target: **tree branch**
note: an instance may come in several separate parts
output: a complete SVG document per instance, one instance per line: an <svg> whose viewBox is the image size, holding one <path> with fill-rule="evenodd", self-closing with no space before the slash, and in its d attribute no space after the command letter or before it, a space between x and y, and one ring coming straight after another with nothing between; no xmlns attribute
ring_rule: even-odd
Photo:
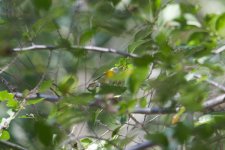
<svg viewBox="0 0 225 150"><path fill-rule="evenodd" d="M154 107L150 108L136 108L132 113L140 114L144 114L148 115L152 114L150 115L155 114L165 114L176 113L176 110L169 109L165 108Z"/></svg>
<svg viewBox="0 0 225 150"><path fill-rule="evenodd" d="M137 108L131 113L144 114L150 115L153 114L167 114L176 113L176 110L166 109L168 108L151 107L153 108ZM206 110L214 107L219 105L223 103L225 103L225 94L221 94L223 95L220 95L214 98L207 100L202 104L202 108Z"/></svg>
<svg viewBox="0 0 225 150"><path fill-rule="evenodd" d="M141 150L151 147L156 146L156 144L150 141L148 141L138 144L135 145L127 148L126 150Z"/></svg>
<svg viewBox="0 0 225 150"><path fill-rule="evenodd" d="M135 110L131 113L142 114L150 115L153 114L167 114L176 113L176 110L169 109L167 108L154 107L150 108L135 108ZM203 109L207 109L212 108L225 102L225 94L223 94L216 97L205 101L202 105ZM47 101L52 102L58 102L63 97L54 96L56 95L43 94L37 93L39 94L32 94L27 97L27 99L30 99L43 98ZM23 94L19 92L15 92L12 94L14 94L16 98L23 98ZM94 105L91 102L90 106Z"/></svg>
<svg viewBox="0 0 225 150"><path fill-rule="evenodd" d="M99 52L106 53L111 53L127 57L136 58L138 58L138 55L129 53L122 51L117 50L110 48L106 48L94 46L80 46L74 45L68 48L77 49L81 49L87 51ZM14 48L13 51L15 52L30 51L41 50L45 50L49 49L50 50L54 50L62 48L64 49L68 47L53 46L51 45L33 45L28 47Z"/></svg>
<svg viewBox="0 0 225 150"><path fill-rule="evenodd" d="M216 49L215 48L212 52L215 54L218 54L224 51L225 49L225 45L224 45L220 47Z"/></svg>
<svg viewBox="0 0 225 150"><path fill-rule="evenodd" d="M28 149L21 146L17 144L7 141L0 140L0 144L7 146L9 149L9 147L17 150L28 150Z"/></svg>
<svg viewBox="0 0 225 150"><path fill-rule="evenodd" d="M58 102L60 99L60 97L52 95L45 94L41 94L37 93L38 94L31 94L26 98L28 99L32 99L43 98L47 101L52 102ZM14 92L16 93L13 93L15 97L20 99L24 98L22 93L18 92Z"/></svg>
<svg viewBox="0 0 225 150"><path fill-rule="evenodd" d="M207 109L212 108L225 102L225 94L223 94L221 95L216 97L208 100L204 102L202 106L203 106L204 109Z"/></svg>
<svg viewBox="0 0 225 150"><path fill-rule="evenodd" d="M205 81L213 86L218 88L225 92L225 87L222 85L212 80L208 79L205 80ZM195 74L194 77L199 79L200 77L201 79L201 75Z"/></svg>

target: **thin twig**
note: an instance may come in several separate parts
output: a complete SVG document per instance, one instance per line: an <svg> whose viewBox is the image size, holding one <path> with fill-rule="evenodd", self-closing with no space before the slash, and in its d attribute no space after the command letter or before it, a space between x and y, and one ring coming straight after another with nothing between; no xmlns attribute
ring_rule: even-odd
<svg viewBox="0 0 225 150"><path fill-rule="evenodd" d="M205 81L210 84L220 89L225 92L225 87L222 85L216 82L209 79L206 79ZM199 79L200 77L201 79L201 75L195 74L194 77Z"/></svg>
<svg viewBox="0 0 225 150"><path fill-rule="evenodd" d="M60 99L60 97L52 95L46 94L42 94L36 93L38 94L30 94L27 98L27 99L31 99L44 98L44 100L51 102L58 102ZM14 92L16 93L13 93L16 98L20 98L18 99L24 98L23 95L23 93L18 92Z"/></svg>
<svg viewBox="0 0 225 150"><path fill-rule="evenodd" d="M0 81L11 93L16 91L16 87L12 85L10 85L12 84L8 82L4 77L0 76Z"/></svg>
<svg viewBox="0 0 225 150"><path fill-rule="evenodd" d="M174 109L163 108L157 107L152 107L150 108L136 108L131 112L134 114L144 114L148 115L161 114L167 114L176 113L176 110ZM223 94L216 97L205 101L202 105L203 109L207 109L212 108L225 102L225 94ZM54 95L44 94L39 93L35 94L31 94L26 98L29 99L43 98L47 101L52 102L57 102L61 99L63 99L63 97L59 97ZM19 92L14 92L15 97L19 98L23 98L23 94Z"/></svg>
<svg viewBox="0 0 225 150"><path fill-rule="evenodd" d="M7 146L8 148L12 148L18 150L28 150L28 149L21 146L17 144L7 141L0 140L0 144Z"/></svg>
<svg viewBox="0 0 225 150"><path fill-rule="evenodd" d="M144 114L149 114L147 115L156 114L167 114L176 113L176 110L174 110L163 108L153 107L151 108L136 108L133 112L133 113ZM202 104L202 108L206 110L207 109L209 109L219 105L223 103L225 103L225 94L221 94L223 95L220 95L214 98L207 100Z"/></svg>
<svg viewBox="0 0 225 150"><path fill-rule="evenodd" d="M225 94L221 94L223 95L220 95L214 98L208 100L203 103L202 107L205 109L207 109L212 108L225 102Z"/></svg>
<svg viewBox="0 0 225 150"><path fill-rule="evenodd" d="M225 45L222 46L212 51L213 53L218 54L224 51L225 51Z"/></svg>
<svg viewBox="0 0 225 150"><path fill-rule="evenodd" d="M147 148L156 146L156 144L150 141L148 141L138 144L135 145L127 148L126 150L142 150Z"/></svg>
<svg viewBox="0 0 225 150"><path fill-rule="evenodd" d="M138 55L134 54L127 53L123 51L119 51L112 48L106 48L94 46L79 46L75 45L68 48L70 48L75 49L79 49L83 50L96 52L111 53L117 54L122 56L134 58L138 58ZM67 47L54 46L42 45L33 45L28 47L14 48L13 51L16 52L29 51L42 50L46 50L46 49L50 50L54 50L62 48L67 48Z"/></svg>
<svg viewBox="0 0 225 150"><path fill-rule="evenodd" d="M133 115L129 114L129 116L134 122L142 127L142 129L147 133L145 134L149 134L148 130L145 128L144 124L140 123Z"/></svg>
<svg viewBox="0 0 225 150"><path fill-rule="evenodd" d="M7 118L2 120L1 123L2 125L3 123L3 127L1 124L0 129L1 131L3 128L6 129L10 126L9 125L13 119L15 119L22 110L25 109L27 98L31 95L36 94L39 87L39 86L44 79L45 75L44 73L42 76L42 77L37 85L31 90L30 91L23 99L20 103L19 105L19 109L14 112L12 112L10 116ZM47 66L48 68L50 63L51 51L50 53L50 54L48 58L48 61Z"/></svg>
<svg viewBox="0 0 225 150"><path fill-rule="evenodd" d="M64 145L66 145L73 141L81 140L81 139L85 138L89 138L105 141L109 143L109 144L113 146L119 150L122 150L122 148L121 148L115 143L114 142L104 138L90 135L85 135L87 136L74 137L76 136L70 136L70 138L64 141L61 146Z"/></svg>
<svg viewBox="0 0 225 150"><path fill-rule="evenodd" d="M138 114L142 114L149 115L152 114L150 115L155 114L167 114L176 113L176 110L169 109L165 108L153 107L151 108L135 108L135 110L131 113Z"/></svg>
<svg viewBox="0 0 225 150"><path fill-rule="evenodd" d="M2 74L4 72L16 61L18 56L14 57L11 61L12 62L10 62L2 68L0 70L0 74Z"/></svg>

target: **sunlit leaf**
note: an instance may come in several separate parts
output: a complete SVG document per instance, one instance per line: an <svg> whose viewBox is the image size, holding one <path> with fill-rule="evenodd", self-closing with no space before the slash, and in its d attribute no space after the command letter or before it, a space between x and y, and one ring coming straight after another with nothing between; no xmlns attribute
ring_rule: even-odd
<svg viewBox="0 0 225 150"><path fill-rule="evenodd" d="M81 144L85 147L87 147L94 141L92 139L88 138L84 138L80 140Z"/></svg>
<svg viewBox="0 0 225 150"><path fill-rule="evenodd" d="M19 105L19 102L17 100L13 99L9 99L7 102L7 105L8 107L16 109Z"/></svg>
<svg viewBox="0 0 225 150"><path fill-rule="evenodd" d="M145 99L144 97L140 99L139 102L140 107L145 108L147 106L147 102L146 97Z"/></svg>
<svg viewBox="0 0 225 150"><path fill-rule="evenodd" d="M53 82L51 81L53 80L46 80L48 81L43 81L40 86L39 89L40 92L44 92L50 88L51 87Z"/></svg>
<svg viewBox="0 0 225 150"><path fill-rule="evenodd" d="M216 22L216 29L220 35L225 36L225 13L224 13L220 15Z"/></svg>
<svg viewBox="0 0 225 150"><path fill-rule="evenodd" d="M3 140L9 140L10 139L10 135L8 131L4 130L0 133L0 139Z"/></svg>
<svg viewBox="0 0 225 150"><path fill-rule="evenodd" d="M32 105L37 104L43 101L45 99L43 98L38 98L40 99L35 99L27 100L27 104L26 102L27 105Z"/></svg>
<svg viewBox="0 0 225 150"><path fill-rule="evenodd" d="M9 93L6 91L0 91L0 101L6 101L13 100L14 99L14 95L10 93Z"/></svg>

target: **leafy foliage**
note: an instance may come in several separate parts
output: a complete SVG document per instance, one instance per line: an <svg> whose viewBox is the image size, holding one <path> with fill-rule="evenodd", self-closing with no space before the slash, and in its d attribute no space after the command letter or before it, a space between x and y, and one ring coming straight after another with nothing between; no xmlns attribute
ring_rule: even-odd
<svg viewBox="0 0 225 150"><path fill-rule="evenodd" d="M157 146L163 149L215 149L224 142L224 90L224 57L225 13L209 13L204 11L208 7L200 2L156 0L134 0L130 1L120 0L87 0L83 1L59 0L25 0L21 1L9 0L1 0L0 5L0 83L0 140L15 143L32 150L40 149L120 149L137 147L141 150L142 146L152 147ZM0 141L0 146L16 148ZM224 2L214 1L224 7Z"/></svg>

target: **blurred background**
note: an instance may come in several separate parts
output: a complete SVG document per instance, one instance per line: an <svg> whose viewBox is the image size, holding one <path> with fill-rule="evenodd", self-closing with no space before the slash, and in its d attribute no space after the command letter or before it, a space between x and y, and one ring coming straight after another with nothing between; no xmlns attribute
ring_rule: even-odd
<svg viewBox="0 0 225 150"><path fill-rule="evenodd" d="M19 52L13 52L13 48L19 48L32 46L32 44L41 45L56 45L60 47L69 47L73 45L85 46L86 45L92 45L109 48L113 48L122 51L139 54L154 53L155 46L149 38L146 45L146 39L141 39L143 35L147 35L151 32L153 38L162 31L171 35L170 43L174 46L181 46L186 43L190 42L190 36L195 31L203 31L204 25L204 20L208 17L221 14L225 11L225 0L162 0L160 7L154 1L144 0L38 0L0 0L0 69L7 67L7 70L0 74L1 78L5 79L12 88L19 92L30 90L36 86L42 77L46 72L45 81L51 81L52 87L57 91L57 86L64 82L69 76L73 77L76 87L73 92L88 92L86 87L106 71L120 63L124 59L120 56L107 53L100 53L61 48L52 51L50 55L48 50ZM53 115L56 110L57 104L45 101L37 105L31 105L20 114L26 117L13 121L9 128L11 136L10 141L23 145L31 150L34 149L52 149L50 144L53 139L49 136L53 133L60 133L58 139L67 138L72 129L75 135L83 135L91 133L86 127L86 123L78 124L72 127L65 128L61 128L62 124L57 124ZM1 102L0 109L0 117L6 117L8 108ZM0 90L10 90L2 81L0 85ZM143 133L136 131L135 134L140 134L138 141L142 141ZM45 94L57 95L51 90L45 90ZM223 45L225 41L219 40L218 45ZM191 26L182 28L183 24ZM216 44L210 46L215 48ZM201 70L205 73L208 70ZM199 40L198 42L208 42ZM138 119L142 120L143 116ZM60 96L63 94L58 92ZM195 43L192 45L199 45Z"/></svg>

